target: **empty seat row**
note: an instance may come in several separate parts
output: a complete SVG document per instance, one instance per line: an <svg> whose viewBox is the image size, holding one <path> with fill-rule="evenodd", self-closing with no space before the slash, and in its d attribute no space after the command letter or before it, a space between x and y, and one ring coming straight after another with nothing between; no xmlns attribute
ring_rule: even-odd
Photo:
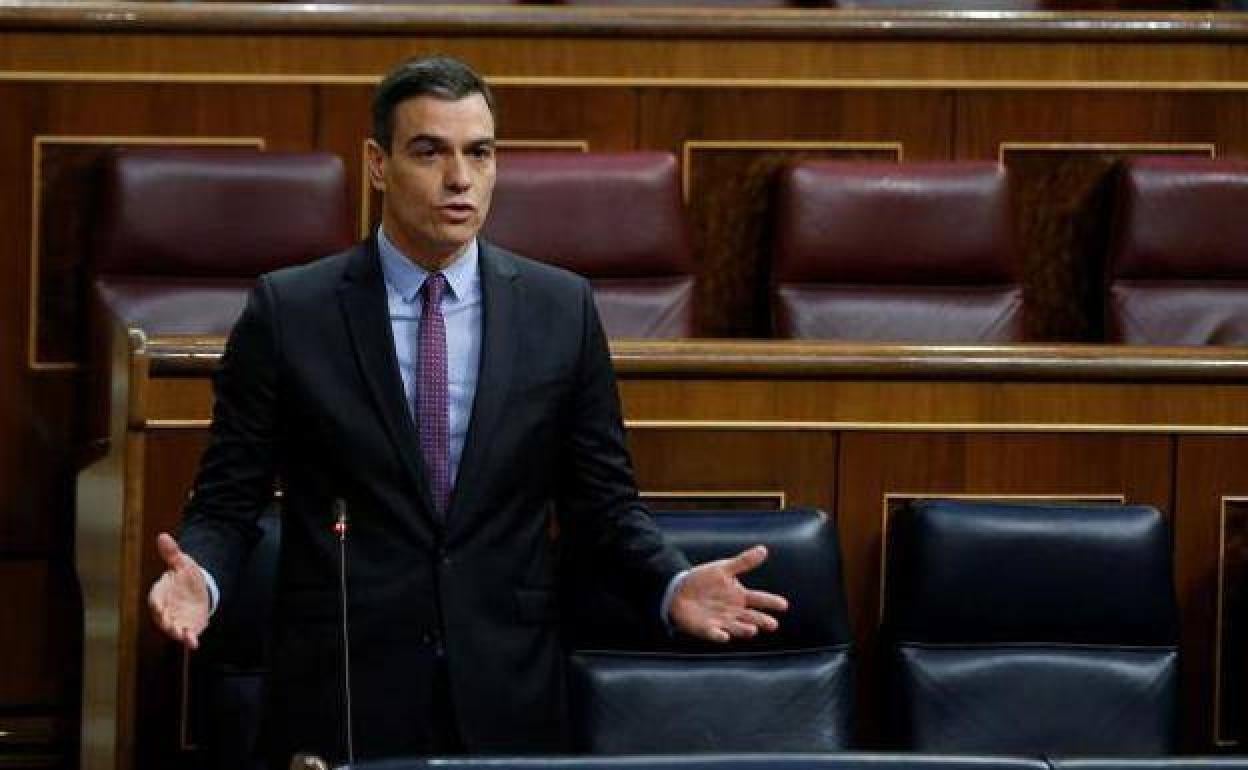
<svg viewBox="0 0 1248 770"><path fill-rule="evenodd" d="M770 300L777 337L885 342L996 344L1023 342L1026 305L1012 228L1006 170L996 163L909 163L809 162L786 168L778 178L770 249ZM225 333L241 308L245 288L258 273L342 250L352 241L342 164L331 155L164 149L119 150L106 172L93 269L106 300L152 332ZM696 266L681 203L678 163L667 153L525 153L501 159L493 209L483 235L506 248L580 272L591 279L607 332L613 337L672 338L695 336ZM1233 344L1248 341L1248 220L1238 214L1248 203L1248 163L1151 157L1126 163L1105 277L1108 341L1140 344Z"/></svg>
<svg viewBox="0 0 1248 770"><path fill-rule="evenodd" d="M611 755L702 752L832 752L854 747L856 691L869 686L884 694L888 746L924 752L1059 755L1165 755L1176 749L1177 628L1168 527L1156 509L1140 506L1061 506L922 500L895 514L890 524L881 651L887 674L885 683L855 682L855 653L843 585L835 521L815 509L657 513L662 530L696 562L725 557L759 541L768 545L771 558L747 579L755 587L786 594L791 603L778 632L723 646L656 632L586 564L568 563L563 616L572 653L569 682L577 747L588 754ZM237 715L256 715L263 664L263 632L280 534L273 516L247 569L250 586L237 606L225 606L204 642L215 667L209 681L219 766L241 767L255 726Z"/></svg>

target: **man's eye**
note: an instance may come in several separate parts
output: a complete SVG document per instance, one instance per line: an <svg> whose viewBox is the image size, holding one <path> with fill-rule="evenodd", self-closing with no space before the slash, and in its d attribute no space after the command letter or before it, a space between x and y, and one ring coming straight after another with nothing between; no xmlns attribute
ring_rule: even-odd
<svg viewBox="0 0 1248 770"><path fill-rule="evenodd" d="M479 160L487 160L492 157L494 153L493 148L486 147L475 148L471 153L472 157Z"/></svg>

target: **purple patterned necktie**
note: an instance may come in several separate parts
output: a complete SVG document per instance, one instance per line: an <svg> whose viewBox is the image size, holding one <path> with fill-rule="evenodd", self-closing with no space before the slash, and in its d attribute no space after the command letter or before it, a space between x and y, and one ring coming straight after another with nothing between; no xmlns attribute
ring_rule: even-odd
<svg viewBox="0 0 1248 770"><path fill-rule="evenodd" d="M439 516L445 516L450 489L449 437L447 356L445 324L440 305L447 278L441 273L435 272L428 275L421 289L423 305L419 330L418 349L419 378L417 394L417 413L420 446L428 473L433 499Z"/></svg>

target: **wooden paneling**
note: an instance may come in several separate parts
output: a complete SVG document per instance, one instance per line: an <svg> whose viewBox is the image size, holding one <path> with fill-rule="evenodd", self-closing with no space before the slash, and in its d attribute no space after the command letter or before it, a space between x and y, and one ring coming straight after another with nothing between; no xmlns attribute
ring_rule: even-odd
<svg viewBox="0 0 1248 770"><path fill-rule="evenodd" d="M182 674L183 655L180 648L171 644L148 619L145 606L139 606L137 672L139 687L135 700L136 720L136 767L167 767L167 758L179 752L183 732L182 727L184 696ZM144 527L139 584L145 592L164 569L156 552L154 538L155 533L174 530L180 520L182 506L192 485L199 458L208 440L207 431L168 431L149 435L145 448L147 472L155 482L144 487L143 508Z"/></svg>
<svg viewBox="0 0 1248 770"><path fill-rule="evenodd" d="M1219 676L1234 670L1245 670L1243 637L1218 637L1219 630L1233 631L1242 625L1219 628L1219 563L1224 556L1222 540L1222 512L1233 506L1232 515L1243 515L1241 505L1227 506L1225 497L1248 497L1248 480L1243 471L1248 460L1248 439L1227 437L1183 437L1177 442L1175 512L1176 580L1180 610L1184 627L1182 654L1185 682L1183 712L1188 730L1205 742L1242 746L1243 737L1248 736L1248 724L1235 722L1235 704L1242 704L1246 682L1221 680L1224 685L1239 692L1235 696L1219 689ZM1233 706L1216 727L1212 712L1220 706ZM1220 670L1219 652L1225 661L1236 659ZM1229 554L1232 558L1243 555L1237 551ZM1237 717L1245 718L1242 709Z"/></svg>
<svg viewBox="0 0 1248 770"><path fill-rule="evenodd" d="M80 375L70 370L28 370L29 302L40 310L39 356L58 362L80 355L83 244L87 241L90 157L68 153L48 158L42 199L31 183L35 136L260 137L269 150L326 149L347 163L354 205L363 210L360 158L373 82L406 56L442 52L465 57L490 77L500 95L502 138L587 141L593 150L656 149L680 153L688 142L900 142L906 160L999 157L1002 143L1213 143L1221 156L1248 154L1248 25L1234 18L1165 16L983 19L899 14L667 13L570 9L556 19L540 17L550 9L435 9L410 6L357 13L324 7L243 8L222 4L157 3L129 6L113 17L75 8L0 11L0 232L0 263L8 270L0 298L0 554L53 576L63 570L72 544L72 474L84 453ZM822 426L772 426L765 431L637 428L631 431L644 484L784 488L794 502L827 506L847 496L845 467L895 461L871 439L891 421L903 457L926 439L899 436L895 425L911 421L1149 426L1158 430L1248 426L1248 404L1237 382L1067 382L1057 378L871 380L869 367L854 376L769 381L688 378L677 386L637 377L623 383L631 418L822 421ZM788 151L701 151L690 165L691 219L699 236L705 332L754 335L764 328L766 178ZM1039 297L1086 301L1106 209L1104 170L1112 152L1007 156L1028 195L1016 202ZM1185 612L1188 736L1209 733L1214 581L1209 563L1219 534L1201 490L1234 476L1235 461L1205 462L1241 439L1178 439L1195 447L1182 487L1193 501L1179 520L1180 589ZM72 583L36 577L19 623L4 626L6 648L31 665L0 674L0 706L76 712L76 695L61 686L77 679L77 641L57 624L75 599ZM144 501L145 526L168 525L178 506L198 439L195 431L157 432L147 458L168 476ZM954 456L931 475L954 474L943 489L969 488L958 462L989 469L987 438L931 437L933 447ZM1085 338L1097 311L1058 304L1042 306L1033 330L1042 339ZM206 386L192 380L162 390L150 416L174 420L207 416ZM1001 462L1045 464L1066 438L1013 436ZM30 296L31 212L40 199L45 292ZM1103 458L1071 450L1084 464L1054 462L1090 491ZM1118 436L1105 448L1108 457L1146 436ZM152 725L169 725L164 696L140 704L163 712ZM1050 262L1089 273L1057 280ZM153 554L144 542L142 579L154 575ZM851 462L837 435L867 454ZM63 15L23 24L22 13ZM1001 469L1003 486L1029 486ZM870 577L857 562L854 592ZM158 666L177 662L145 646ZM140 624L141 645L152 645L149 629Z"/></svg>
<svg viewBox="0 0 1248 770"><path fill-rule="evenodd" d="M43 709L55 709L67 697L73 697L74 680L73 668L65 665L73 653L79 636L77 610L67 596L72 596L72 574L68 568L56 568L42 560L0 560L0 584L3 588L4 601L0 601L0 660L4 661L5 676L0 677L0 703L25 705Z"/></svg>
<svg viewBox="0 0 1248 770"><path fill-rule="evenodd" d="M882 534L889 496L962 494L1073 498L1090 495L1122 495L1127 502L1150 504L1168 512L1172 480L1171 439L1161 436L957 434L853 433L843 435L838 474L837 510L844 555L845 576L851 619L858 645L860 682L880 682L875 653L877 623L880 615ZM866 725L877 725L877 688L858 688ZM864 740L878 742L879 736L869 727Z"/></svg>
<svg viewBox="0 0 1248 770"><path fill-rule="evenodd" d="M785 506L812 506L832 513L835 487L837 438L831 434L776 430L766 432L633 429L628 433L639 486L644 491L676 491L738 493L742 497L756 497L758 493L783 492Z"/></svg>

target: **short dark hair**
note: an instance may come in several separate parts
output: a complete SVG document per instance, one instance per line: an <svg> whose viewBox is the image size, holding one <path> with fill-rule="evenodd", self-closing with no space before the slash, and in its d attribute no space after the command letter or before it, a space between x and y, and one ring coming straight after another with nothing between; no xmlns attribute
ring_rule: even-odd
<svg viewBox="0 0 1248 770"><path fill-rule="evenodd" d="M374 95L372 105L373 137L387 153L391 150L394 128L394 113L398 105L408 99L423 96L455 101L481 93L493 117L497 118L493 95L484 80L464 62L447 55L408 59L397 66L380 83Z"/></svg>

